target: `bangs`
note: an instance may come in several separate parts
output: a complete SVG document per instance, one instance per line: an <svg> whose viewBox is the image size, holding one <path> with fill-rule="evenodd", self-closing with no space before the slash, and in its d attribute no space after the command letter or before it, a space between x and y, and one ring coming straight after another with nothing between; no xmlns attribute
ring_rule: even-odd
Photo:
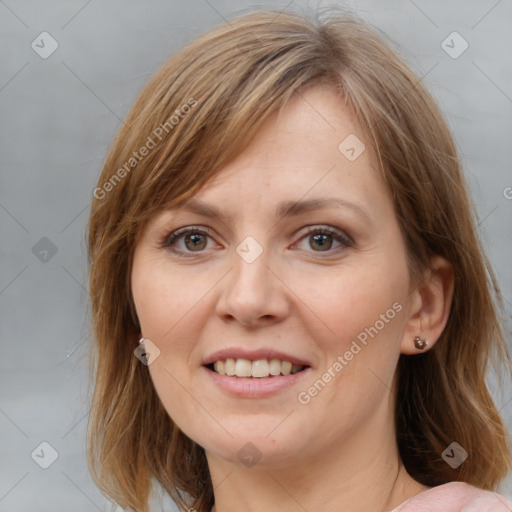
<svg viewBox="0 0 512 512"><path fill-rule="evenodd" d="M327 77L331 68L325 60L325 51L319 51L317 56L303 50L305 46L313 47L312 40L303 31L279 30L279 26L269 25L266 17L254 14L251 19L253 27L261 17L261 23L257 35L251 36L240 26L221 31L206 44L200 39L190 44L168 62L152 79L141 94L118 136L119 141L123 141L113 159L106 164L104 172L105 181L112 180L111 169L120 170L135 163L128 180L116 189L131 206L127 214L131 222L142 225L158 211L169 206L183 203L193 195L246 147L266 120L285 106L293 95L309 84L332 82ZM279 53L270 52L268 45L278 46L282 49ZM139 154L141 148L147 154L140 162L134 153ZM234 38L241 42L233 47ZM142 148L151 146L147 152Z"/></svg>

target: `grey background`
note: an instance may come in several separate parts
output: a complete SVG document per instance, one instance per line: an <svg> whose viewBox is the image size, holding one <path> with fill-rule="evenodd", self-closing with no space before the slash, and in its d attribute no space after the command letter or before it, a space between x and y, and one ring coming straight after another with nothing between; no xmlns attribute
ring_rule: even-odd
<svg viewBox="0 0 512 512"><path fill-rule="evenodd" d="M95 0L0 0L1 45L0 106L1 173L0 204L1 257L0 290L2 356L0 378L0 512L73 510L77 512L108 510L107 502L91 481L85 459L85 436L88 414L88 391L86 365L88 322L87 264L84 239L90 201L108 147L140 89L170 55L188 41L237 13L250 11L255 2L228 0L149 1ZM377 0L339 3L353 9L396 41L402 54L435 95L454 132L466 169L481 221L479 227L506 298L509 327L512 308L511 228L512 200L511 150L512 68L510 59L512 6L511 1ZM59 457L48 469L41 469L30 455L43 440L53 445ZM469 48L455 60L444 51L440 43L455 30L469 43ZM44 60L30 46L46 30L60 45L54 53ZM508 424L512 424L512 386L502 394L494 391L497 403ZM306 5L305 1L263 3L267 6L295 7ZM512 498L512 479L502 486L502 492ZM39 460L48 460L49 450L40 455Z"/></svg>

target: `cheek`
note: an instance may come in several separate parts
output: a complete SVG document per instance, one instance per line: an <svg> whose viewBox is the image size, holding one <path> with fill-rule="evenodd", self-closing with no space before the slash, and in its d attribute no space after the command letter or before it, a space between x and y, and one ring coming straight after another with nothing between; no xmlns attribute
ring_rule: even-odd
<svg viewBox="0 0 512 512"><path fill-rule="evenodd" d="M327 275L322 279L314 278L314 287L303 281L304 295L307 299L304 303L314 312L318 312L317 329L311 332L312 339L317 339L319 333L325 333L318 341L329 354L340 354L349 349L353 340L358 340L364 345L365 341L379 338L383 341L396 338L402 327L403 316L398 313L402 309L407 283L404 274L390 268L386 269L382 265L370 264L344 268L335 275Z"/></svg>
<svg viewBox="0 0 512 512"><path fill-rule="evenodd" d="M200 315L201 306L200 299L205 296L210 287L207 280L199 280L186 272L172 272L164 262L152 259L145 254L135 254L132 275L132 294L143 335L158 347L160 354L148 367L155 389L166 411L180 429L186 429L205 413L185 390L189 387L191 376L191 369L187 362L191 351L197 338L197 330L201 324Z"/></svg>
<svg viewBox="0 0 512 512"><path fill-rule="evenodd" d="M139 259L135 257L132 275L132 290L135 306L144 336L150 339L163 349L172 340L177 344L172 347L174 351L187 344L187 330L183 326L189 322L191 316L198 320L197 316L201 309L201 303L207 296L212 286L207 276L198 280L197 273L192 272L192 267L177 272L169 267L165 261L154 261Z"/></svg>
<svg viewBox="0 0 512 512"><path fill-rule="evenodd" d="M334 278L325 279L324 288L327 292L323 294L317 293L322 280L316 281L315 287L307 290L307 305L314 311L321 312L315 326L309 325L309 335L321 350L322 360L316 375L300 391L299 402L312 417L321 418L334 438L339 429L361 426L382 404L391 387L400 351L401 336L404 328L404 303L407 283L406 274L386 269L377 265L357 268L346 268Z"/></svg>

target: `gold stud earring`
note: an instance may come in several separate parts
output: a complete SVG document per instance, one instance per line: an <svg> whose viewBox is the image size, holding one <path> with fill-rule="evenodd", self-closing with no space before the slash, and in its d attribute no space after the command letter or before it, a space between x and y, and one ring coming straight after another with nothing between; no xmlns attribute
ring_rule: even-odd
<svg viewBox="0 0 512 512"><path fill-rule="evenodd" d="M424 350L428 345L428 341L417 336L415 337L414 338L414 344L416 348L420 350Z"/></svg>

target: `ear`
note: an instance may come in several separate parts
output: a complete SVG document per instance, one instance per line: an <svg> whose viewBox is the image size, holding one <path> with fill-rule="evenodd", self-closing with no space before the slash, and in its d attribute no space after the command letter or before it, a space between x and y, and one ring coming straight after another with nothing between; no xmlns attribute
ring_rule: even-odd
<svg viewBox="0 0 512 512"><path fill-rule="evenodd" d="M401 345L401 353L411 355L424 352L432 348L441 335L446 325L449 316L453 295L454 281L452 265L443 257L435 255L430 260L430 266L421 282L411 293L408 311L408 318ZM423 350L416 348L413 339L417 336L428 341L428 346Z"/></svg>

